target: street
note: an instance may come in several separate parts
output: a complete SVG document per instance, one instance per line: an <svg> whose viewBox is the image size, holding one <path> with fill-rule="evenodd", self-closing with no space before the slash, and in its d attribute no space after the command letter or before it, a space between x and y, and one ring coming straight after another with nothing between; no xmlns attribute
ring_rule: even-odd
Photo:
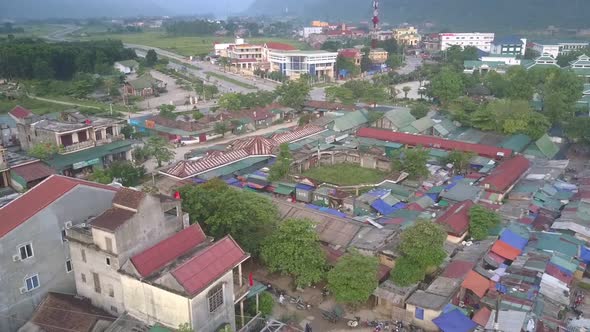
<svg viewBox="0 0 590 332"><path fill-rule="evenodd" d="M412 72L418 68L422 63L422 58L418 56L406 56L405 59L404 66L403 66L395 71L398 73L403 75L408 74Z"/></svg>

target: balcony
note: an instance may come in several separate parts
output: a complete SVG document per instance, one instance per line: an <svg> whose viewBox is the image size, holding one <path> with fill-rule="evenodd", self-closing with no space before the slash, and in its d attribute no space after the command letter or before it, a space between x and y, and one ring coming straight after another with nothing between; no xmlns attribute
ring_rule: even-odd
<svg viewBox="0 0 590 332"><path fill-rule="evenodd" d="M111 143L115 141L117 141L125 139L124 135L121 134L117 135L111 135L107 134L105 138L100 140L97 140L96 142L96 146L99 146Z"/></svg>
<svg viewBox="0 0 590 332"><path fill-rule="evenodd" d="M242 278L242 285L240 285L238 281L235 280L237 278L234 278L234 299L234 303L238 303L249 291L250 287L247 279L246 278Z"/></svg>
<svg viewBox="0 0 590 332"><path fill-rule="evenodd" d="M87 141L75 143L64 147L62 152L59 153L64 154L66 154L76 152L85 149L90 148L95 146L95 144L92 140L87 140Z"/></svg>

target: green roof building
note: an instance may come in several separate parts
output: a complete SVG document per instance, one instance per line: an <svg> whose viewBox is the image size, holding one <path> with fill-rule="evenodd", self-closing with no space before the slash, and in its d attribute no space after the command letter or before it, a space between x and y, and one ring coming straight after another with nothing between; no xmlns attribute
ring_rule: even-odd
<svg viewBox="0 0 590 332"><path fill-rule="evenodd" d="M356 110L358 111L351 112L339 117L335 118L334 122L331 129L337 132L351 132L359 127L368 123L368 118L366 110Z"/></svg>
<svg viewBox="0 0 590 332"><path fill-rule="evenodd" d="M587 81L590 79L590 57L584 54L582 55L581 55L575 60L571 62L569 68L576 73L576 75L583 78Z"/></svg>
<svg viewBox="0 0 590 332"><path fill-rule="evenodd" d="M544 135L532 144L529 148L524 151L525 154L543 158L551 159L555 157L555 155L559 152L559 148L551 139L546 133Z"/></svg>
<svg viewBox="0 0 590 332"><path fill-rule="evenodd" d="M383 117L375 122L374 125L375 127L383 129L389 129L395 131L399 131L403 128L408 126L417 119L411 114L409 109L404 107L397 107L394 109L386 112Z"/></svg>
<svg viewBox="0 0 590 332"><path fill-rule="evenodd" d="M557 60L552 56L550 54L544 53L533 61L532 63L528 62L523 64L526 70L529 70L533 68L559 68L561 67L557 64Z"/></svg>

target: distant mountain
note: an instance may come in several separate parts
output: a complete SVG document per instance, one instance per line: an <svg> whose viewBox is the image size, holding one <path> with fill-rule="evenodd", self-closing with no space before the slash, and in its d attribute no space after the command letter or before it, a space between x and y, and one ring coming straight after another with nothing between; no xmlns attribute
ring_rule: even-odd
<svg viewBox="0 0 590 332"><path fill-rule="evenodd" d="M144 15L164 15L172 13L157 5L151 0L0 0L0 17L9 18L37 19L52 18L83 18L109 16L118 17L124 17Z"/></svg>
<svg viewBox="0 0 590 332"><path fill-rule="evenodd" d="M560 1L552 0L380 0L380 15L382 20L395 24L407 22L412 23L433 22L439 27L455 29L469 29L478 30L485 29L511 30L543 28L552 25L567 28L589 27L588 14L590 9L588 0L564 0ZM247 11L251 14L264 14L275 15L284 14L288 8L288 14L308 19L319 19L333 21L345 20L354 21L369 21L372 14L372 0L256 0Z"/></svg>

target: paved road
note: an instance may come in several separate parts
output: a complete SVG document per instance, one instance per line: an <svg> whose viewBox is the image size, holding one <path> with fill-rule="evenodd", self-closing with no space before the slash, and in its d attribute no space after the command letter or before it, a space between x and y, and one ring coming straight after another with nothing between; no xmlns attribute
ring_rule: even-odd
<svg viewBox="0 0 590 332"><path fill-rule="evenodd" d="M46 40L57 42L61 41L65 41L67 39L66 36L76 31L81 29L81 27L72 25L59 25L64 28L63 29L58 31L53 32L43 38L48 39Z"/></svg>
<svg viewBox="0 0 590 332"><path fill-rule="evenodd" d="M422 58L417 56L406 56L404 66L396 70L397 73L402 74L408 74L412 72L418 68L422 63Z"/></svg>

